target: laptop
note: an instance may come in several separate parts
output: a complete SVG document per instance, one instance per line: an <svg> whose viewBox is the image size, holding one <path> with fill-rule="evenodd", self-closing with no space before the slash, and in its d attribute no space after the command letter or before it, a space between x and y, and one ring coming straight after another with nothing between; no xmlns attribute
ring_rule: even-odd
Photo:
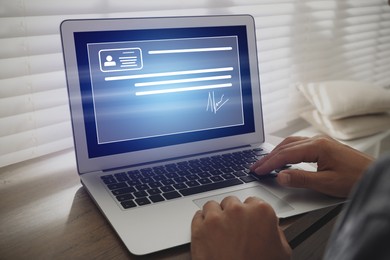
<svg viewBox="0 0 390 260"><path fill-rule="evenodd" d="M221 201L224 197L233 195L243 200L249 196L258 196L272 205L280 218L287 217L335 204L338 200L308 190L280 188L275 181L273 172L261 179L249 172L248 167L273 147L265 142L254 20L250 15L228 15L223 16L137 18L113 19L67 20L60 25L78 172L83 185L131 253L138 255L144 255L190 242L190 228L193 215L209 200ZM293 167L309 168L304 163Z"/></svg>

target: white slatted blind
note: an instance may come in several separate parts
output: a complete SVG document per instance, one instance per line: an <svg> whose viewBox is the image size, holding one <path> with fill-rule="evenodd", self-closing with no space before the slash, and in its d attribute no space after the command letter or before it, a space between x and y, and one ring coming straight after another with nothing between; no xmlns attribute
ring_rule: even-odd
<svg viewBox="0 0 390 260"><path fill-rule="evenodd" d="M344 79L370 81L382 86L388 86L390 81L390 8L385 0L225 0L204 0L190 1L168 0L125 1L121 0L74 0L60 1L38 0L0 0L0 167L64 149L73 147L59 31L61 20L73 18L126 17L227 14L250 14L254 16L257 24L257 36L266 133L277 130L296 117L308 105L291 90L297 81Z"/></svg>

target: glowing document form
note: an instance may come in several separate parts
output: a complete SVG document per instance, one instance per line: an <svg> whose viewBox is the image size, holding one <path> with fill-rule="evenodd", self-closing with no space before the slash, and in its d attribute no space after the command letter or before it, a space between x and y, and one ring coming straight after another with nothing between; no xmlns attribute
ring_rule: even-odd
<svg viewBox="0 0 390 260"><path fill-rule="evenodd" d="M99 143L106 143L125 140L133 140L145 138L215 129L240 125L244 124L242 92L241 88L238 44L236 36L223 36L219 37L203 37L104 43L88 44L89 61L91 69L91 79L96 123ZM111 131L113 127L122 131Z"/></svg>

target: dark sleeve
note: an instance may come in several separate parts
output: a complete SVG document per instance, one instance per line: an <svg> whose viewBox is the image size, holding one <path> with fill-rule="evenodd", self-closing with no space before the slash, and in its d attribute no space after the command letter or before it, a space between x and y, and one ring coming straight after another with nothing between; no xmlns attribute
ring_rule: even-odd
<svg viewBox="0 0 390 260"><path fill-rule="evenodd" d="M350 201L339 218L332 233L324 258L329 260L370 259L390 259L390 153L379 160L367 171L354 191Z"/></svg>

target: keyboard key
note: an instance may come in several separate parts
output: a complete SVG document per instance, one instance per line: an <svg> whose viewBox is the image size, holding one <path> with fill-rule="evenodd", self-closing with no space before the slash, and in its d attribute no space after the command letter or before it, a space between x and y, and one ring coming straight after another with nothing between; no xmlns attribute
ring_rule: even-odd
<svg viewBox="0 0 390 260"><path fill-rule="evenodd" d="M229 173L233 172L233 169L229 168L225 168L223 169L219 169L224 173Z"/></svg>
<svg viewBox="0 0 390 260"><path fill-rule="evenodd" d="M174 178L174 181L177 183L183 183L187 181L188 181L188 179L184 177L176 177L178 178Z"/></svg>
<svg viewBox="0 0 390 260"><path fill-rule="evenodd" d="M275 178L277 175L278 174L274 171L268 174L262 175L257 175L253 173L250 174L259 180L271 178Z"/></svg>
<svg viewBox="0 0 390 260"><path fill-rule="evenodd" d="M247 174L247 173L243 171L238 171L233 173L236 177L240 177L248 175Z"/></svg>
<svg viewBox="0 0 390 260"><path fill-rule="evenodd" d="M190 175L189 174L186 178L191 181L196 180L198 180L200 177L198 175L194 174Z"/></svg>
<svg viewBox="0 0 390 260"><path fill-rule="evenodd" d="M220 169L226 168L226 166L222 163L224 162L216 162L212 165L213 167L213 168L217 170Z"/></svg>
<svg viewBox="0 0 390 260"><path fill-rule="evenodd" d="M162 193L158 188L155 188L147 190L147 193L149 193L149 195L156 195Z"/></svg>
<svg viewBox="0 0 390 260"><path fill-rule="evenodd" d="M202 165L208 165L212 162L212 158L208 157L206 157L198 159L202 162Z"/></svg>
<svg viewBox="0 0 390 260"><path fill-rule="evenodd" d="M201 172L203 173L199 173L198 176L201 178L206 178L211 176L211 174L207 172Z"/></svg>
<svg viewBox="0 0 390 260"><path fill-rule="evenodd" d="M171 186L170 185L166 186L160 187L161 191L166 192L174 191L175 189Z"/></svg>
<svg viewBox="0 0 390 260"><path fill-rule="evenodd" d="M178 176L182 176L182 177L192 174L187 170L181 170L177 172Z"/></svg>
<svg viewBox="0 0 390 260"><path fill-rule="evenodd" d="M177 191L174 191L165 193L162 194L165 199L169 200L181 197L181 196Z"/></svg>
<svg viewBox="0 0 390 260"><path fill-rule="evenodd" d="M171 172L164 175L169 179L173 179L179 177L179 175L178 174L174 172Z"/></svg>
<svg viewBox="0 0 390 260"><path fill-rule="evenodd" d="M151 178L153 177L144 177L146 178L141 178L140 181L145 184L147 184L155 181Z"/></svg>
<svg viewBox="0 0 390 260"><path fill-rule="evenodd" d="M114 194L113 195L117 196L118 195L126 194L134 192L136 190L132 187L126 187L128 188L124 188L110 191Z"/></svg>
<svg viewBox="0 0 390 260"><path fill-rule="evenodd" d="M175 182L173 180L169 179L161 181L162 184L166 186L169 185L175 184Z"/></svg>
<svg viewBox="0 0 390 260"><path fill-rule="evenodd" d="M200 168L202 171L202 173L206 173L206 172L214 170L214 168L210 166L204 166Z"/></svg>
<svg viewBox="0 0 390 260"><path fill-rule="evenodd" d="M149 199L154 203L158 202L165 201L164 197L163 197L160 195L152 195L154 196L150 196Z"/></svg>
<svg viewBox="0 0 390 260"><path fill-rule="evenodd" d="M257 180L256 178L250 175L247 176L240 177L240 179L246 183L252 182Z"/></svg>
<svg viewBox="0 0 390 260"><path fill-rule="evenodd" d="M108 184L107 186L110 190L121 189L119 188L124 188L128 187L126 183L122 182L123 183Z"/></svg>
<svg viewBox="0 0 390 260"><path fill-rule="evenodd" d="M193 187L201 185L198 183L200 182L195 181L197 180L194 180L186 182L186 185L189 187Z"/></svg>
<svg viewBox="0 0 390 260"><path fill-rule="evenodd" d="M217 182L225 180L220 176L213 176L209 178L214 182Z"/></svg>
<svg viewBox="0 0 390 260"><path fill-rule="evenodd" d="M127 172L128 177L132 180L136 180L142 177L140 171L136 170L131 171Z"/></svg>
<svg viewBox="0 0 390 260"><path fill-rule="evenodd" d="M254 149L253 151L256 156L263 156L267 154L264 150L263 152L263 149L259 148L258 149Z"/></svg>
<svg viewBox="0 0 390 260"><path fill-rule="evenodd" d="M142 185L138 185L134 187L139 191L150 189L148 188L150 187L146 184L140 184Z"/></svg>
<svg viewBox="0 0 390 260"><path fill-rule="evenodd" d="M163 186L161 182L151 182L153 183L149 183L150 188L158 188L162 186Z"/></svg>
<svg viewBox="0 0 390 260"><path fill-rule="evenodd" d="M158 175L151 177L156 181L162 181L167 179L167 177L165 177L165 176L161 174L162 175Z"/></svg>
<svg viewBox="0 0 390 260"><path fill-rule="evenodd" d="M236 171L246 170L245 169L242 165L243 164L247 163L245 162L239 165L233 166L232 169Z"/></svg>
<svg viewBox="0 0 390 260"><path fill-rule="evenodd" d="M245 161L249 164L252 164L256 162L257 160L253 158L250 158Z"/></svg>
<svg viewBox="0 0 390 260"><path fill-rule="evenodd" d="M127 181L127 184L130 186L134 186L139 185L142 183L138 180L131 180Z"/></svg>
<svg viewBox="0 0 390 260"><path fill-rule="evenodd" d="M118 182L124 182L129 180L129 178L126 173L119 173L115 174L115 176Z"/></svg>
<svg viewBox="0 0 390 260"><path fill-rule="evenodd" d="M243 165L246 169L250 169L252 165L251 163L246 163L248 164Z"/></svg>
<svg viewBox="0 0 390 260"><path fill-rule="evenodd" d="M225 179L232 179L236 177L232 174L230 173L224 173L226 174L222 174L221 177L223 177Z"/></svg>
<svg viewBox="0 0 390 260"><path fill-rule="evenodd" d="M232 186L242 184L243 182L238 179L232 179L224 181L208 184L202 186L198 186L179 190L180 192L183 196L187 196L203 192L209 191Z"/></svg>
<svg viewBox="0 0 390 260"><path fill-rule="evenodd" d="M163 174L168 173L168 171L162 167L161 168L159 167L154 167L153 170L156 175L152 177L161 176Z"/></svg>
<svg viewBox="0 0 390 260"><path fill-rule="evenodd" d="M190 169L189 172L192 174L194 174L202 172L203 171L199 168L192 168L194 169Z"/></svg>
<svg viewBox="0 0 390 260"><path fill-rule="evenodd" d="M116 180L112 175L111 178L106 178L102 179L105 184L113 184L118 182Z"/></svg>
<svg viewBox="0 0 390 260"><path fill-rule="evenodd" d="M137 198L147 197L149 195L145 192L147 191L137 191L139 192L134 192L133 195Z"/></svg>
<svg viewBox="0 0 390 260"><path fill-rule="evenodd" d="M182 165L178 165L178 169L184 171L191 169L191 168L188 164L184 164Z"/></svg>
<svg viewBox="0 0 390 260"><path fill-rule="evenodd" d="M139 206L148 205L146 204L151 204L150 200L149 199L145 197L146 198L141 198L135 199L135 201Z"/></svg>
<svg viewBox="0 0 390 260"><path fill-rule="evenodd" d="M179 190L182 189L187 188L186 184L184 183L177 183L179 184L174 184L173 187Z"/></svg>
<svg viewBox="0 0 390 260"><path fill-rule="evenodd" d="M120 195L116 196L116 199L121 202L124 201L130 200L134 199L134 196L131 194L122 194L124 195Z"/></svg>
<svg viewBox="0 0 390 260"><path fill-rule="evenodd" d="M208 178L202 178L204 179L199 179L198 182L202 185L212 183L212 181Z"/></svg>
<svg viewBox="0 0 390 260"><path fill-rule="evenodd" d="M140 170L140 171L144 177L147 177L153 175L153 169L151 168L144 168Z"/></svg>
<svg viewBox="0 0 390 260"><path fill-rule="evenodd" d="M166 169L168 173L173 173L179 171L179 169L176 164L168 164L170 165L166 165Z"/></svg>
<svg viewBox="0 0 390 260"><path fill-rule="evenodd" d="M109 174L110 175L105 175L101 176L102 181L103 180L108 179L113 179L114 178L113 175Z"/></svg>
<svg viewBox="0 0 390 260"><path fill-rule="evenodd" d="M210 174L214 176L217 176L222 174L223 173L219 170L213 170L215 171L210 171Z"/></svg>
<svg viewBox="0 0 390 260"><path fill-rule="evenodd" d="M129 201L125 201L121 202L122 207L126 209L136 207L137 205L133 202L135 201L130 200Z"/></svg>

